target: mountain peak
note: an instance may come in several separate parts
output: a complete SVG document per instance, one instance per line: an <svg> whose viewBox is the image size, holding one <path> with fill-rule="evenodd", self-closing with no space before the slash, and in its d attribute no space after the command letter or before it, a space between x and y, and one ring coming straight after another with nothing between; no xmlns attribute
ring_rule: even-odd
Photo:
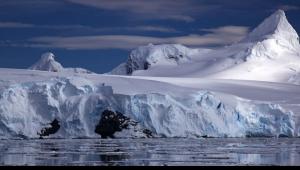
<svg viewBox="0 0 300 170"><path fill-rule="evenodd" d="M55 55L54 54L50 52L47 52L43 54L42 53L41 60L46 61L52 61L50 60L55 61Z"/></svg>
<svg viewBox="0 0 300 170"><path fill-rule="evenodd" d="M281 40L285 40L294 44L299 42L299 37L297 33L288 21L284 11L282 10L277 10L277 11L267 18L257 27L242 41L251 42L260 41L269 38L275 38Z"/></svg>
<svg viewBox="0 0 300 170"><path fill-rule="evenodd" d="M64 69L62 65L56 61L55 60L55 55L53 53L49 52L43 54L42 55L39 61L29 68L29 69L34 70L49 71L54 72L58 72Z"/></svg>
<svg viewBox="0 0 300 170"><path fill-rule="evenodd" d="M65 72L72 73L89 74L94 74L93 72L83 68L64 68L60 63L55 60L55 56L53 53L49 52L42 54L40 60L37 62L32 66L28 69L33 70L47 71L54 72Z"/></svg>
<svg viewBox="0 0 300 170"><path fill-rule="evenodd" d="M286 18L286 16L284 10L280 9L279 9L272 14L272 15L281 17Z"/></svg>
<svg viewBox="0 0 300 170"><path fill-rule="evenodd" d="M131 75L134 71L141 70L147 70L151 67L156 66L166 66L177 65L181 63L184 63L190 60L188 56L193 50L179 44L168 44L154 45L150 43L151 44L149 44L145 46L141 46L131 52L128 59L126 63L123 63L116 68L112 71L109 73L111 74L126 75Z"/></svg>

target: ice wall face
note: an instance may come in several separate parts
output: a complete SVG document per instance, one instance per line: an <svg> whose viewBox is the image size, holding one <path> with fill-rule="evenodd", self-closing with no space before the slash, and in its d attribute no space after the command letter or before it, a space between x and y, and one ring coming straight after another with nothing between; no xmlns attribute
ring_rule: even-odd
<svg viewBox="0 0 300 170"><path fill-rule="evenodd" d="M57 133L57 136L65 138L74 137L92 137L96 135L94 131L101 115L101 108L117 108L112 98L112 91L111 87L103 87L95 88L89 80L75 79L55 79L47 82L35 83L25 83L12 86L1 92L0 107L0 119L1 123L0 130L1 137L16 137L20 136L31 137L39 137L38 133L56 118L60 123L60 129Z"/></svg>
<svg viewBox="0 0 300 170"><path fill-rule="evenodd" d="M277 136L281 135L286 136L294 136L294 123L292 119L292 113L286 112L280 108L280 106L268 104L251 104L253 103L233 98L237 105L231 105L221 100L213 93L205 91L201 91L188 99L179 99L171 96L158 94L140 95L132 96L131 99L130 112L134 115L135 119L154 132L160 135L168 137L244 137L249 136L253 137L258 136Z"/></svg>
<svg viewBox="0 0 300 170"><path fill-rule="evenodd" d="M148 135L143 133L145 129L149 129L154 134L159 136L174 137L235 137L258 136L296 136L295 131L296 128L293 119L293 114L284 110L278 105L274 105L266 103L256 103L249 101L243 100L233 96L228 96L226 101L221 100L216 93L201 91L190 96L172 96L162 93L139 94L133 95L114 94L110 86L97 85L90 81L82 78L60 78L50 80L46 82L31 82L12 85L0 91L0 134L1 138L38 138L41 131L49 126L49 124L55 120L59 121L60 129L54 134L52 134L48 137L74 138L75 137L101 137L94 131L99 124L103 111L108 110L121 113L139 125L133 125L123 131L116 133L116 137L145 137Z"/></svg>

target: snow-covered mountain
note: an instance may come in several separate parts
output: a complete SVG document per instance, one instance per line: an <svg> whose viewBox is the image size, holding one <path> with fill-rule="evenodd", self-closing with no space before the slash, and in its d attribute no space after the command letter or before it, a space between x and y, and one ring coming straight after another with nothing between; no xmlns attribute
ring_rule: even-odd
<svg viewBox="0 0 300 170"><path fill-rule="evenodd" d="M43 54L42 55L39 61L30 67L29 69L33 70L50 71L55 72L59 72L63 70L64 69L62 65L56 61L55 60L55 55L52 53L48 52Z"/></svg>
<svg viewBox="0 0 300 170"><path fill-rule="evenodd" d="M229 46L216 49L191 49L178 44L150 45L138 48L132 51L128 60L108 74L73 74L86 71L79 71L73 68L65 68L55 60L52 53L43 54L40 61L27 70L11 69L0 69L0 139L17 138L49 138L118 137L251 137L300 137L300 85L300 72L299 38L296 32L288 22L283 11L279 10L268 18L241 41Z"/></svg>
<svg viewBox="0 0 300 170"><path fill-rule="evenodd" d="M148 44L150 45L140 47L136 49L131 52L127 62L120 65L111 72L111 74L130 75L134 73L135 71L140 70L147 70L155 66L161 66L165 67L172 66L176 66L191 61L191 60L190 56L198 52L198 49L193 50L179 44L168 44L158 45Z"/></svg>
<svg viewBox="0 0 300 170"><path fill-rule="evenodd" d="M49 52L43 54L42 55L39 61L30 67L28 68L31 70L49 71L52 72L62 72L79 73L88 74L92 74L94 73L90 71L82 68L64 68L60 63L55 60L55 56L53 53Z"/></svg>
<svg viewBox="0 0 300 170"><path fill-rule="evenodd" d="M242 40L232 45L211 50L207 49L191 49L178 44L162 45L151 45L140 47L132 51L127 62L122 64L109 74L144 76L167 77L196 77L222 79L255 80L262 81L280 82L299 83L300 65L300 52L299 37L288 21L283 10L278 10L264 21L247 36Z"/></svg>
<svg viewBox="0 0 300 170"><path fill-rule="evenodd" d="M262 41L266 39L275 39L283 41L287 41L285 43L290 45L295 48L299 48L299 37L297 33L288 21L285 14L283 10L278 10L273 14L269 17L267 18L256 28L245 38L241 41L244 42L253 42Z"/></svg>

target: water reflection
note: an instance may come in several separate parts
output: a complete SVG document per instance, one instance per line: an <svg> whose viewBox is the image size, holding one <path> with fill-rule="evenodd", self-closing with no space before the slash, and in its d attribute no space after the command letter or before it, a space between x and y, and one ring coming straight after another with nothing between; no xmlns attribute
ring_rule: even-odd
<svg viewBox="0 0 300 170"><path fill-rule="evenodd" d="M280 139L274 139L270 138L266 139L236 139L231 139L112 139L84 139L62 140L0 140L0 165L300 165L300 140L284 138Z"/></svg>

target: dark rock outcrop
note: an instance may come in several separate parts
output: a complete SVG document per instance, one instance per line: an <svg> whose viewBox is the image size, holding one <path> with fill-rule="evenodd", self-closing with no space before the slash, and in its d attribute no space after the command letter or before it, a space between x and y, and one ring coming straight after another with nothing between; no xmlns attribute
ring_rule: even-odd
<svg viewBox="0 0 300 170"><path fill-rule="evenodd" d="M128 128L130 119L126 117L122 114L118 112L115 112L117 113L107 110L105 110L102 114L101 118L97 126L96 125L95 133L100 134L102 138L106 138L109 137L114 138L114 133L118 131L122 131L122 129L124 129Z"/></svg>
<svg viewBox="0 0 300 170"><path fill-rule="evenodd" d="M144 129L143 132L147 137L148 138L154 137L153 136L152 131L148 130L149 129Z"/></svg>
<svg viewBox="0 0 300 170"><path fill-rule="evenodd" d="M50 123L50 127L43 128L40 133L37 134L40 136L41 139L43 136L48 136L52 134L54 134L60 129L60 125L58 120L56 119L55 119Z"/></svg>
<svg viewBox="0 0 300 170"><path fill-rule="evenodd" d="M114 134L117 132L120 132L125 129L131 129L135 132L144 134L145 137L149 138L153 137L153 134L151 130L141 128L136 121L132 120L121 113L119 112L115 112L108 110L104 110L106 111L103 111L101 118L95 129L95 133L101 135L101 138L106 138L110 137L111 138L115 138Z"/></svg>

